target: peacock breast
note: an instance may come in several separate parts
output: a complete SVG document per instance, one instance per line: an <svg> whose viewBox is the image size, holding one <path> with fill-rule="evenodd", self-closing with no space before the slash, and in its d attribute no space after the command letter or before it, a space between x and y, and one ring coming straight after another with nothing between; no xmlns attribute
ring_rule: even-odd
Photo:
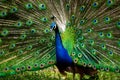
<svg viewBox="0 0 120 80"><path fill-rule="evenodd" d="M65 64L63 65L68 65L68 66L72 64L73 63L72 59L69 55L67 50L63 47L59 48L61 47L57 48L56 49L56 57L57 63L62 65Z"/></svg>

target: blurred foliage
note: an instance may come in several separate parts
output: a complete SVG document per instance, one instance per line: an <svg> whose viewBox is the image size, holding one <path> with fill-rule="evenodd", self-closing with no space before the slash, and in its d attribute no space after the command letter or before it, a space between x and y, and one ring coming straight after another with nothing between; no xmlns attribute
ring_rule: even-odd
<svg viewBox="0 0 120 80"><path fill-rule="evenodd" d="M72 73L67 73L67 77L64 76L60 74L56 68L51 67L49 68L44 70L36 71L29 71L21 73L14 75L4 77L0 77L0 80L72 80ZM100 80L120 80L120 73L116 73L106 72L100 72L98 73L99 79ZM92 80L88 78L90 77L89 76L85 75L83 80ZM75 80L79 80L79 74L76 74L75 79Z"/></svg>

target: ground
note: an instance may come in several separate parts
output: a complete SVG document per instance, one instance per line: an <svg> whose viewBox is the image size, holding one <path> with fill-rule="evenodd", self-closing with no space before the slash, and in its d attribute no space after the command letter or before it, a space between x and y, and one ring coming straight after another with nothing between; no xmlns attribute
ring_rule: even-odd
<svg viewBox="0 0 120 80"><path fill-rule="evenodd" d="M58 70L56 69L51 68L47 69L38 71L31 71L30 73L30 71L22 73L20 73L16 75L9 76L0 78L0 80L72 80L72 74L71 73L67 73L67 75L68 75L66 79L64 79L65 77L59 74ZM100 80L120 80L120 73L116 73L106 72L100 72L98 73L99 79ZM85 79L83 80L90 80L88 78L90 77L88 76L84 76ZM79 80L79 76L77 73L75 80Z"/></svg>

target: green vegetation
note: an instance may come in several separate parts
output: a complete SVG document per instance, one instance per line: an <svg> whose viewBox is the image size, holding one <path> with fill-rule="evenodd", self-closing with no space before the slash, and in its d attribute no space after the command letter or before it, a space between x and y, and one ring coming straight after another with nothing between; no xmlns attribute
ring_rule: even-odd
<svg viewBox="0 0 120 80"><path fill-rule="evenodd" d="M66 79L64 78L66 77L60 74L59 73L57 69L50 68L48 69L37 71L32 71L21 73L18 74L5 77L1 77L0 80L68 80L72 80L72 73L67 73L67 75ZM98 73L99 77L99 80L120 80L120 74L118 73L104 72L100 72ZM85 79L82 80L90 80L89 77L90 76L84 76ZM76 76L75 80L79 80L79 74L76 74Z"/></svg>

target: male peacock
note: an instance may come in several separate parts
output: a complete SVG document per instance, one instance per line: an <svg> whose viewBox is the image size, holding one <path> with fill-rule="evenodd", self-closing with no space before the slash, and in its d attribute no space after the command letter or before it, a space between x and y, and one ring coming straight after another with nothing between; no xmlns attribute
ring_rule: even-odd
<svg viewBox="0 0 120 80"><path fill-rule="evenodd" d="M75 76L75 73L79 73L81 76L81 78L86 74L93 76L97 73L97 70L100 70L116 72L120 72L120 19L119 21L120 15L120 0L1 0L0 3L0 76L5 76L15 74L20 72L29 71L33 71L42 69L46 68L50 66L56 65L61 73L66 75L64 71L72 72ZM55 33L51 31L53 29Z"/></svg>

